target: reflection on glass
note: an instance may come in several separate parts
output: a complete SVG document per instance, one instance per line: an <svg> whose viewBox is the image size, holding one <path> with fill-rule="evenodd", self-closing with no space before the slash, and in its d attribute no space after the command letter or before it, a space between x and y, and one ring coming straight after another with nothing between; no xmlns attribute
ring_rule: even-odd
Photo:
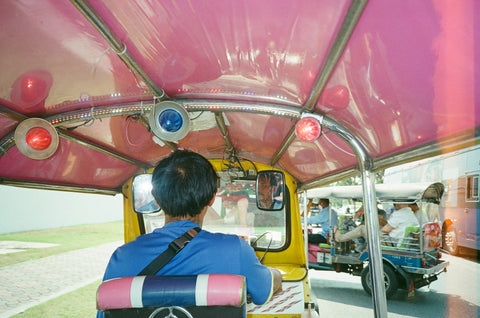
<svg viewBox="0 0 480 318"><path fill-rule="evenodd" d="M263 171L259 173L257 180L257 193L258 191L257 205L260 209L273 210L278 210L282 209L283 205L283 194L284 190L283 185L283 175L281 172L271 171Z"/></svg>
<svg viewBox="0 0 480 318"><path fill-rule="evenodd" d="M269 247L270 250L280 249L284 246L286 239L286 227L285 210L273 211L264 211L257 208L255 190L256 182L251 180L237 180L218 188L216 199L214 203L207 211L203 225L203 229L213 232L218 232L238 235L250 243L256 242L254 248L263 249ZM163 212L151 214L144 214L145 226L147 233L155 229L164 225L164 217Z"/></svg>
<svg viewBox="0 0 480 318"><path fill-rule="evenodd" d="M143 174L135 177L132 184L133 190L133 201L134 211L138 213L149 213L156 212L160 210L160 208L151 193L152 187L152 174Z"/></svg>

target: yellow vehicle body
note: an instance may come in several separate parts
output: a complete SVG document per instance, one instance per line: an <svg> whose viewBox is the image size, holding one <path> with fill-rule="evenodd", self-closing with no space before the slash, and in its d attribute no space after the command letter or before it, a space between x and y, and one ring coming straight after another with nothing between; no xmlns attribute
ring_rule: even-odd
<svg viewBox="0 0 480 318"><path fill-rule="evenodd" d="M285 193L289 195L289 206L285 208L286 213L289 213L286 232L286 247L279 251L271 251L267 252L262 263L269 267L273 267L278 269L282 272L283 284L283 293L277 300L278 306L271 302L277 299L274 297L266 304L262 306L254 306L252 303L248 308L247 317L300 317L303 311L304 303L312 302L312 298L307 270L306 257L299 206L297 190L297 184L290 174L283 172L285 175L285 184L288 189ZM124 203L124 238L126 243L143 234L141 229L142 215L135 212L133 208L132 196L132 177L123 185ZM284 304L287 298L291 304L294 297L297 302L297 308L303 308L298 312L281 313L282 308L287 307L289 303ZM210 161L217 172L227 168L221 159L211 160ZM263 164L255 163L257 171L268 170L273 170L282 171ZM260 259L266 251L260 250L256 250L256 255ZM252 163L246 162L242 163L246 169L253 168ZM154 169L150 169L146 173L152 173ZM295 297L291 296L295 293Z"/></svg>

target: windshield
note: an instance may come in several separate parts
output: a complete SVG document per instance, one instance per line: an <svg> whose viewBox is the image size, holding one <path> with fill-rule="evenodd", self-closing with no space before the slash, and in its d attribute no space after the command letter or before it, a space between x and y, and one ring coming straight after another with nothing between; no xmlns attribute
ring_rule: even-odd
<svg viewBox="0 0 480 318"><path fill-rule="evenodd" d="M261 210L256 207L255 185L255 180L235 180L218 188L217 195L214 204L208 210L203 223L203 229L213 232L218 232L237 235L248 241L254 248L261 249L269 248L271 250L280 249L284 247L286 240L286 215L285 211L287 204L282 210L276 211L265 211ZM155 229L163 226L165 221L163 210L157 213L147 214L143 214L146 233L150 233Z"/></svg>

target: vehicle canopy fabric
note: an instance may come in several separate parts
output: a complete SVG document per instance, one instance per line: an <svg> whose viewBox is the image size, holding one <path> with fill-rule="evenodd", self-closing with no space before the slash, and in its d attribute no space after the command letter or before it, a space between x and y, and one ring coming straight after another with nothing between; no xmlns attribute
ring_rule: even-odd
<svg viewBox="0 0 480 318"><path fill-rule="evenodd" d="M373 170L381 168L478 143L480 100L478 86L480 70L480 50L475 49L480 37L480 24L476 23L480 2L472 0L458 2L426 0L357 1L303 0L258 1L254 0L171 1L55 0L31 1L6 0L0 2L0 17L2 22L0 64L0 183L35 186L47 185L86 191L117 191L130 176L154 165L174 149L182 148L199 152L209 158L224 158L230 155L286 169L305 189L357 174L357 157L346 139L331 131L338 127L351 133L364 148ZM41 160L26 158L17 147L22 140L14 137L16 127L27 118L42 118L52 124L59 133L59 146L51 157ZM192 125L187 136L175 143L154 138L147 119L156 102L173 100L187 109ZM294 128L299 118L285 113L284 109L321 115L333 123L323 127L319 139L308 144L295 137Z"/></svg>

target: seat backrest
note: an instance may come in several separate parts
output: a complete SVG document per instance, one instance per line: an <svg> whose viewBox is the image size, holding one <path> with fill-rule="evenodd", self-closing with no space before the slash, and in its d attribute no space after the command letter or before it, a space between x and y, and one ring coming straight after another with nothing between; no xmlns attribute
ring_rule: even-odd
<svg viewBox="0 0 480 318"><path fill-rule="evenodd" d="M419 239L418 241L420 231L420 227L417 225L410 225L405 228L404 236L403 239L399 242L398 247L403 248L411 249L415 249L415 250L419 249Z"/></svg>
<svg viewBox="0 0 480 318"><path fill-rule="evenodd" d="M97 292L97 309L103 311L106 317L149 317L156 310L163 307L165 310L152 317L166 317L170 310L177 310L174 314L179 317L190 317L179 312L186 310L193 317L214 317L218 316L231 317L246 317L246 285L244 276L221 274L202 274L200 275L168 276L141 276L118 278L102 282Z"/></svg>

